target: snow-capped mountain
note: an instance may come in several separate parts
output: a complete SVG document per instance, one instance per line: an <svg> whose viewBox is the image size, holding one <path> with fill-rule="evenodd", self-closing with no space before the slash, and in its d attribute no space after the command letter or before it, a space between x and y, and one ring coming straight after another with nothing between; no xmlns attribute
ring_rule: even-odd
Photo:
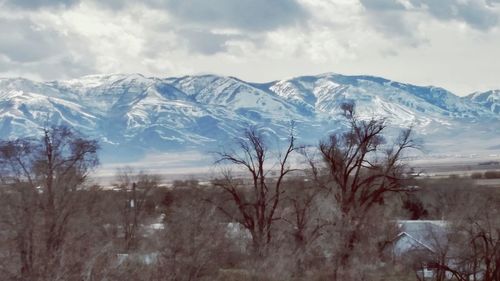
<svg viewBox="0 0 500 281"><path fill-rule="evenodd" d="M36 135L45 124L69 124L84 133L100 140L106 154L134 156L153 151L194 150L207 151L223 146L240 135L243 129L249 126L260 126L276 141L287 136L291 121L295 121L298 138L305 143L315 143L330 132L342 128L343 120L340 114L340 105L347 101L355 102L358 113L365 117L385 117L394 128L414 126L417 132L432 149L450 148L451 138L458 147L469 141L480 148L486 148L500 142L500 91L477 93L461 98L442 88L410 85L372 76L349 76L334 74L300 77L266 83L249 83L236 78L211 75L165 78L145 77L139 74L94 75L66 81L38 82L20 78L0 79L0 138L9 138ZM485 140L483 146L477 139Z"/></svg>
<svg viewBox="0 0 500 281"><path fill-rule="evenodd" d="M477 92L472 94L467 97L468 99L494 113L499 114L500 114L500 90L493 90L481 93Z"/></svg>

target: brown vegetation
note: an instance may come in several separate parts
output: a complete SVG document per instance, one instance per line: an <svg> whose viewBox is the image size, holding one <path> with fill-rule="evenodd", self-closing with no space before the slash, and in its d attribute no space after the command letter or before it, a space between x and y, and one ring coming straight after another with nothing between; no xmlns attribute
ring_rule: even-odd
<svg viewBox="0 0 500 281"><path fill-rule="evenodd" d="M119 171L112 189L104 189L90 182L87 176L97 165L97 144L64 127L46 129L43 138L2 141L0 146L0 272L2 280L48 281L53 280L354 280L422 280L422 269L432 268L434 274L430 280L500 280L500 192L492 189L476 187L472 179L462 178L431 179L409 177L410 171L403 163L405 150L417 147L411 137L411 130L405 130L393 143L384 139L385 121L376 119L362 120L357 117L352 106L345 105L345 116L350 125L347 131L331 135L320 144L316 155L306 148L297 146L293 130L283 150L275 156L266 135L257 129L248 130L237 143L236 148L219 153L219 161L231 164L245 176L237 177L226 169L211 184L202 186L196 180L176 181L171 188L162 186L160 177L126 169ZM429 233L428 242L434 246L396 257L393 249L400 233L399 221L409 219L446 220L446 240L437 233ZM299 157L309 164L309 169L295 170L291 163L292 156Z"/></svg>

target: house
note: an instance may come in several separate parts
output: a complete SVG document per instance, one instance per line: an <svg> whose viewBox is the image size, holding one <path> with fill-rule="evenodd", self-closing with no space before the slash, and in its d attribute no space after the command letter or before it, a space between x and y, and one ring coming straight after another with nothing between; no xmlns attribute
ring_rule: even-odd
<svg viewBox="0 0 500 281"><path fill-rule="evenodd" d="M160 256L161 255L157 252L153 252L149 253L131 253L133 254L125 253L120 253L116 255L117 259L117 264L120 265L126 262L136 263L138 264L147 265L151 265L157 263Z"/></svg>
<svg viewBox="0 0 500 281"><path fill-rule="evenodd" d="M434 253L440 252L448 243L447 239L448 231L448 224L446 221L438 220L401 220L397 222L399 234L394 238L393 245L393 257L400 257L414 251Z"/></svg>
<svg viewBox="0 0 500 281"><path fill-rule="evenodd" d="M436 264L447 264L451 262L450 257L450 250L448 246L449 225L448 222L440 220L402 220L397 222L398 230L398 234L392 242L392 257L394 262L402 262L412 265L422 279L431 278L436 274Z"/></svg>

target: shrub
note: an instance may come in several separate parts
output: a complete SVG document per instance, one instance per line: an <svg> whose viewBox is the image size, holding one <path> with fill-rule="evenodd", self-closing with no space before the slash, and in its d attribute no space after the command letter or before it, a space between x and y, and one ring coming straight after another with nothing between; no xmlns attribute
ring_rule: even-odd
<svg viewBox="0 0 500 281"><path fill-rule="evenodd" d="M472 173L470 177L473 179L481 179L483 175L481 174L483 173L477 172L473 173Z"/></svg>
<svg viewBox="0 0 500 281"><path fill-rule="evenodd" d="M495 179L500 178L500 171L486 171L484 174L484 178L489 179Z"/></svg>

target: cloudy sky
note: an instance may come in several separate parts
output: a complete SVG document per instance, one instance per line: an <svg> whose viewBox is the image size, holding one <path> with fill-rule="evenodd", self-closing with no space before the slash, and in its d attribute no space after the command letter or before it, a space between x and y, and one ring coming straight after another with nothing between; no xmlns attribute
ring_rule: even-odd
<svg viewBox="0 0 500 281"><path fill-rule="evenodd" d="M462 96L476 90L500 89L500 0L142 0L0 0L0 77L21 76L38 80L67 79L95 73L139 73L160 77L207 73L236 76L249 81L261 82L301 75L331 72L346 74L370 74L410 83L442 86Z"/></svg>

